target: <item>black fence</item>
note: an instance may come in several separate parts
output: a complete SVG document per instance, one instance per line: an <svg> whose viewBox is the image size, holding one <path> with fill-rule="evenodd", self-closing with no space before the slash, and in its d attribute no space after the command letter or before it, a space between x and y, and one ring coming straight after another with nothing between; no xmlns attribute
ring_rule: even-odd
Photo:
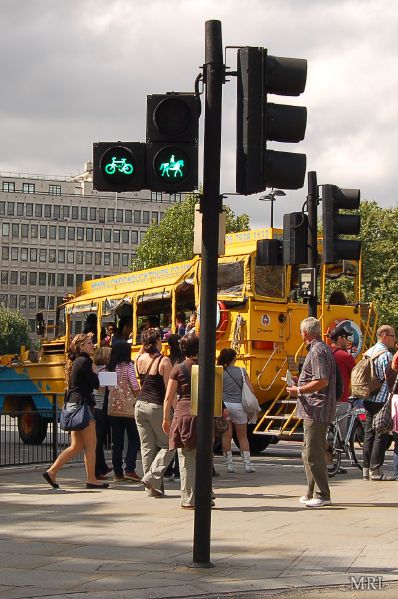
<svg viewBox="0 0 398 599"><path fill-rule="evenodd" d="M0 467L39 464L49 463L53 462L62 450L69 445L69 434L59 428L59 410L56 404L56 398L54 395L52 408L48 410L32 411L14 411L0 412ZM83 462L83 454L78 454L70 461L78 463ZM111 444L110 437L106 448L106 454Z"/></svg>

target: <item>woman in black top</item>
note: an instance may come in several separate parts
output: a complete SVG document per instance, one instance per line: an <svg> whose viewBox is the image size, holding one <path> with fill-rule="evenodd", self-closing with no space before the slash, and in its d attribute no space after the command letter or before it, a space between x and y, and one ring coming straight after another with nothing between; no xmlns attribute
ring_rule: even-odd
<svg viewBox="0 0 398 599"><path fill-rule="evenodd" d="M49 469L42 475L52 488L59 488L56 479L58 471L76 454L84 452L87 477L86 488L107 488L109 485L96 479L95 472L95 460L96 436L94 414L95 401L93 395L93 390L99 388L99 380L95 367L91 358L94 353L93 339L91 334L82 333L74 337L71 346L72 353L67 363L66 370L68 385L67 401L80 403L85 401L90 407L91 418L88 425L85 429L71 432L71 445L63 451Z"/></svg>

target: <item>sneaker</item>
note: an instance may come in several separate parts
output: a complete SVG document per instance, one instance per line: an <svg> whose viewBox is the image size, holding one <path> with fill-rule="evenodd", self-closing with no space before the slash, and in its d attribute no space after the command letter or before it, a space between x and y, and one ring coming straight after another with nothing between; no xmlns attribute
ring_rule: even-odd
<svg viewBox="0 0 398 599"><path fill-rule="evenodd" d="M120 475L115 475L114 478L114 483L126 483L130 481L122 474Z"/></svg>
<svg viewBox="0 0 398 599"><path fill-rule="evenodd" d="M130 471L126 471L124 475L125 478L134 482L141 482L141 478L139 477L135 471L129 472Z"/></svg>
<svg viewBox="0 0 398 599"><path fill-rule="evenodd" d="M380 469L382 468L376 468L370 472L370 480L379 481L391 481L395 480L395 477L387 475Z"/></svg>
<svg viewBox="0 0 398 599"><path fill-rule="evenodd" d="M246 473L254 473L257 471L251 462L245 462L244 464L244 468Z"/></svg>
<svg viewBox="0 0 398 599"><path fill-rule="evenodd" d="M310 508L319 508L325 506L331 505L331 500L326 500L319 498L315 498L308 500L305 505Z"/></svg>
<svg viewBox="0 0 398 599"><path fill-rule="evenodd" d="M306 504L310 499L306 496L301 496L298 501L302 504Z"/></svg>
<svg viewBox="0 0 398 599"><path fill-rule="evenodd" d="M363 475L363 480L369 480L370 476L370 469L365 467L362 469Z"/></svg>
<svg viewBox="0 0 398 599"><path fill-rule="evenodd" d="M230 473L235 473L236 471L236 469L234 465L232 464L234 463L227 463L227 472Z"/></svg>
<svg viewBox="0 0 398 599"><path fill-rule="evenodd" d="M149 483L144 481L144 480L139 481L150 491L150 496L155 498L159 498L163 497L163 493L159 490L154 487Z"/></svg>

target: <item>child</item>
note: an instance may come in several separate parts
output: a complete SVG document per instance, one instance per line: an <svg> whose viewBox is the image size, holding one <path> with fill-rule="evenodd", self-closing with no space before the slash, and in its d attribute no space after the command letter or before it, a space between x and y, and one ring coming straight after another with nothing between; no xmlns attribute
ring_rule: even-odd
<svg viewBox="0 0 398 599"><path fill-rule="evenodd" d="M112 470L107 464L105 460L104 447L109 429L109 425L107 411L107 402L105 402L105 387L100 387L94 393L96 403L95 410L95 416L97 443L96 448L96 461L95 472L97 480L107 480L107 474ZM107 346L103 346L96 350L93 357L93 361L97 368L98 373L105 370L109 362L111 352L111 348Z"/></svg>

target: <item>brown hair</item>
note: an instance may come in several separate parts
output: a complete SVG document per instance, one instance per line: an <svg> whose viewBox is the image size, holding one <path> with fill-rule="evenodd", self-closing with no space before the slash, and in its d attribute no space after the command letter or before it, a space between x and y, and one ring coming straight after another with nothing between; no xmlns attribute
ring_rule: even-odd
<svg viewBox="0 0 398 599"><path fill-rule="evenodd" d="M142 338L143 348L145 352L150 353L155 353L158 351L157 344L158 340L161 340L161 337L159 331L153 328L149 328L142 332Z"/></svg>
<svg viewBox="0 0 398 599"><path fill-rule="evenodd" d="M95 352L93 357L93 361L95 365L100 366L105 365L103 366L107 366L109 362L111 353L111 348L107 346L102 346L104 347L99 347Z"/></svg>
<svg viewBox="0 0 398 599"><path fill-rule="evenodd" d="M70 348L66 362L65 369L67 385L69 385L70 376L72 368L73 363L78 356L82 353L81 348L84 344L88 338L92 338L92 333L80 333L73 338L71 343Z"/></svg>
<svg viewBox="0 0 398 599"><path fill-rule="evenodd" d="M220 353L217 360L217 364L223 366L223 368L225 368L230 365L232 361L236 358L237 354L237 353L234 349L230 348L223 348L220 352Z"/></svg>

